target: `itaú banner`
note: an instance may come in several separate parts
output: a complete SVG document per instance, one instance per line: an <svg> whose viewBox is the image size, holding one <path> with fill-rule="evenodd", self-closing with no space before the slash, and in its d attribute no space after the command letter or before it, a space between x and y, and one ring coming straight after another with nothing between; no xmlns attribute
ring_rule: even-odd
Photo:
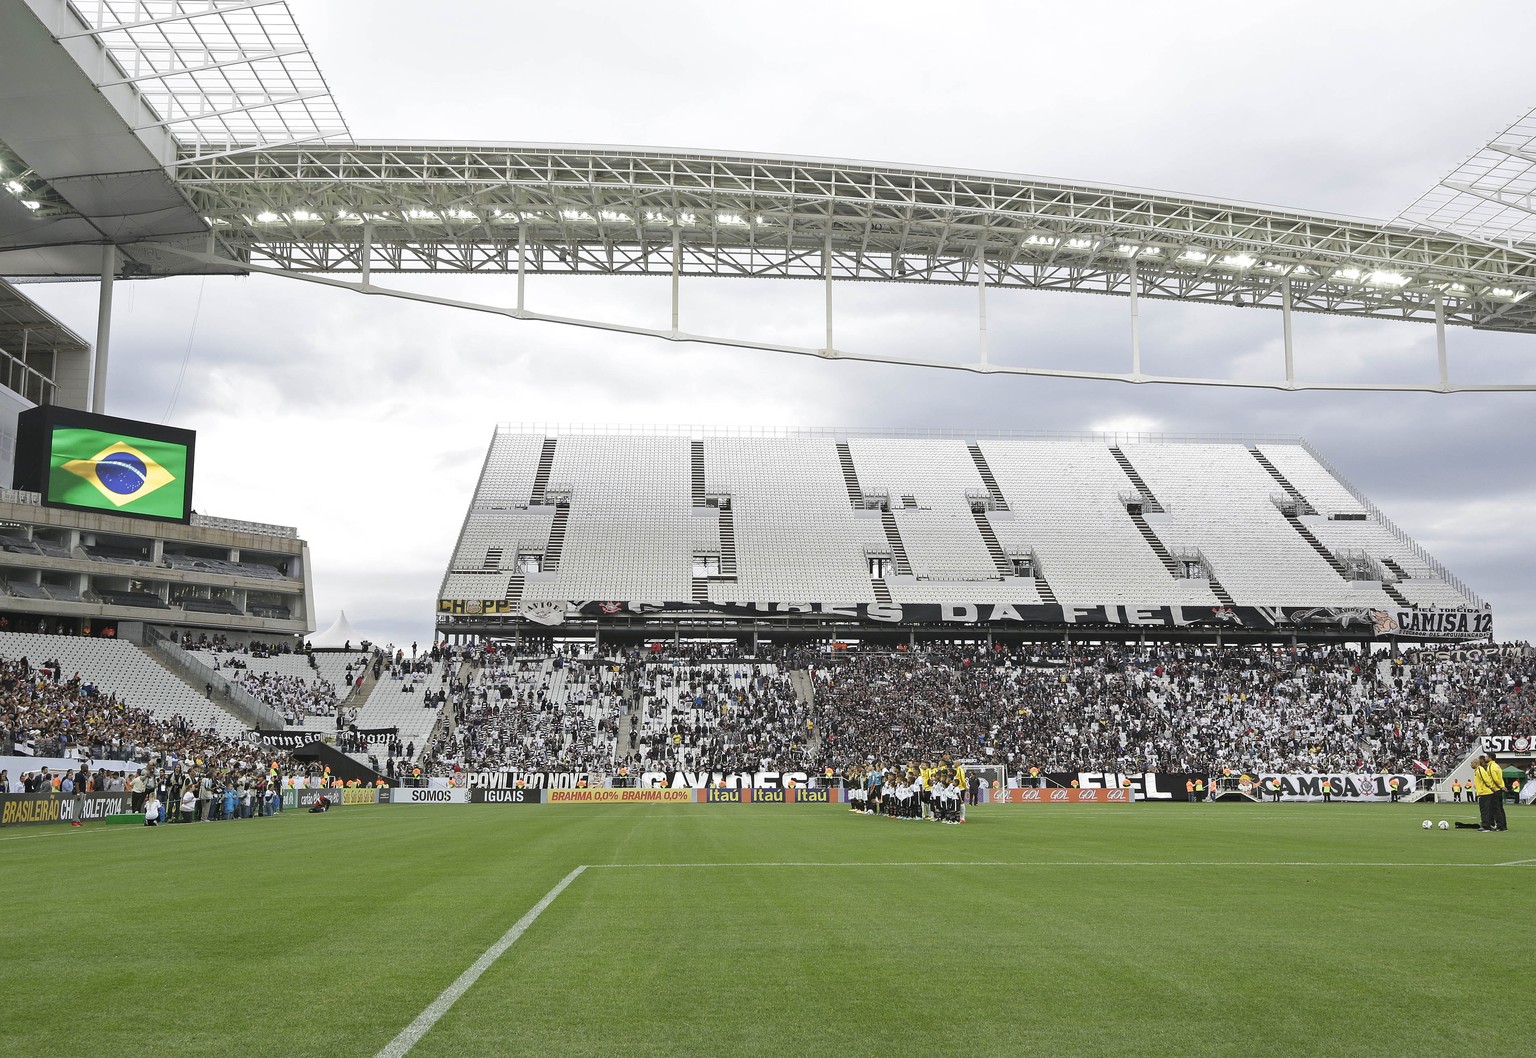
<svg viewBox="0 0 1536 1058"><path fill-rule="evenodd" d="M1393 780L1397 780L1399 796L1406 797L1420 788L1415 776L1407 774L1379 773L1273 773L1261 772L1249 792L1267 798L1272 796L1269 784L1272 779L1280 780L1281 800L1322 801L1322 782L1328 780L1331 786L1330 797L1335 800L1368 801L1390 800Z"/></svg>

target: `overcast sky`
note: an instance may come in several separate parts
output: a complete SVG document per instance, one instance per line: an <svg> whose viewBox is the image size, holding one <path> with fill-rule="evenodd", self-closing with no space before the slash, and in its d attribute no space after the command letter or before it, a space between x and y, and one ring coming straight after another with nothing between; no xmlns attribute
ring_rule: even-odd
<svg viewBox="0 0 1536 1058"><path fill-rule="evenodd" d="M1415 2L834 4L588 3L580 7L459 0L292 0L291 6L357 139L601 143L835 157L1028 174L1387 219L1536 102L1529 46L1536 37L1536 4ZM198 511L296 526L311 545L319 628L344 608L356 628L384 643L430 640L434 600L496 422L1100 430L1302 435L1403 528L1494 606L1499 638L1536 639L1534 395L1289 394L979 376L665 343L361 296L272 277L126 283L117 294L108 411L199 431ZM989 297L989 346L995 362L1126 370L1130 350L1126 299L1007 290ZM1143 362L1148 372L1274 377L1282 373L1277 312L1141 302ZM838 289L837 345L848 350L975 360L975 291L846 284ZM1297 374L1308 379L1434 380L1434 334L1429 326L1297 317ZM698 281L683 284L683 328L814 345L822 322L818 284ZM529 278L530 309L665 326L667 287L655 280ZM1453 380L1536 381L1536 339L1449 331ZM85 336L94 333L94 284L33 285L26 290ZM399 284L446 296L510 304L511 278L415 278Z"/></svg>

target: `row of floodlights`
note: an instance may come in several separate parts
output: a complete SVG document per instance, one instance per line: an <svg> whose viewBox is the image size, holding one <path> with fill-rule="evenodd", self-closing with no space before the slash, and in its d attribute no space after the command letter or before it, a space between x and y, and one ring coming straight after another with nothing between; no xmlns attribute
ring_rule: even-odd
<svg viewBox="0 0 1536 1058"><path fill-rule="evenodd" d="M35 211L39 209L41 205L40 201L27 197L30 193L28 188L15 178L6 180L3 185L5 190L18 199L25 208ZM1 176L4 171L0 171Z"/></svg>
<svg viewBox="0 0 1536 1058"><path fill-rule="evenodd" d="M1179 265L1219 268L1230 272L1261 271L1293 277L1324 277L1319 270L1297 263L1263 262L1247 253L1213 254L1194 248L1184 249L1169 259L1164 248L1148 245L1116 244L1111 252L1122 257L1152 260L1168 259ZM393 223L402 218L409 221L482 223L486 217L468 209L450 208L441 210L411 209L399 214L368 214L342 210L331 215L329 222L352 225L373 221ZM634 215L623 211L566 209L551 212L490 210L489 217L495 223L518 224L529 219L548 217L575 223L634 223ZM1325 277L1334 281L1393 289L1408 286L1412 278L1400 272L1347 267L1332 270ZM296 210L286 213L266 211L244 220L259 225L326 223L328 218L312 211ZM1095 251L1097 240L1078 237L1063 239L1053 235L1032 234L1023 239L1025 246L1042 247L1064 246L1069 251ZM689 211L671 212L647 211L642 215L645 225L694 226L710 219ZM720 212L712 217L714 224L748 227L769 224L767 217ZM1519 302L1530 294L1496 286L1485 292L1490 296ZM1444 288L1451 293L1466 293L1467 285L1453 282ZM205 218L211 225L229 225L229 220Z"/></svg>
<svg viewBox="0 0 1536 1058"><path fill-rule="evenodd" d="M613 210L504 211L497 209L483 215L460 207L439 210L411 209L398 214L366 214L343 210L338 211L329 218L333 223L358 224L368 221L395 222L401 219L430 222L459 221L473 223L491 222L517 225L525 220L552 217L562 221L594 223L598 222L635 223L634 214ZM641 216L641 224L666 226L694 226L711 221L716 224L744 227L769 224L768 217L719 212L711 217L688 211L672 212L646 211ZM328 220L325 216L305 210L297 210L286 213L263 212L244 219L249 223L267 224L280 223L320 223ZM229 224L223 219L204 218L212 224Z"/></svg>

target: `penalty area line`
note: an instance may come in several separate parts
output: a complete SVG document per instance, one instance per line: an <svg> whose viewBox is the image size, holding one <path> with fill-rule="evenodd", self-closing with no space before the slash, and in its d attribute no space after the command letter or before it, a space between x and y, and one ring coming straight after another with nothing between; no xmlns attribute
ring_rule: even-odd
<svg viewBox="0 0 1536 1058"><path fill-rule="evenodd" d="M572 870L493 944L388 1044L378 1052L375 1058L402 1058L448 1011L491 965L514 944L566 888L588 868L581 864Z"/></svg>

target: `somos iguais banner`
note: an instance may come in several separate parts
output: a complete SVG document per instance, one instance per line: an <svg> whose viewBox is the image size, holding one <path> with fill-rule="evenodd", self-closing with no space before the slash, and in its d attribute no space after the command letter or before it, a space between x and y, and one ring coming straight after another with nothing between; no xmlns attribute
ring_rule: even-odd
<svg viewBox="0 0 1536 1058"><path fill-rule="evenodd" d="M464 788L438 789L414 788L396 788L389 791L388 798L390 804L470 804L470 791Z"/></svg>

